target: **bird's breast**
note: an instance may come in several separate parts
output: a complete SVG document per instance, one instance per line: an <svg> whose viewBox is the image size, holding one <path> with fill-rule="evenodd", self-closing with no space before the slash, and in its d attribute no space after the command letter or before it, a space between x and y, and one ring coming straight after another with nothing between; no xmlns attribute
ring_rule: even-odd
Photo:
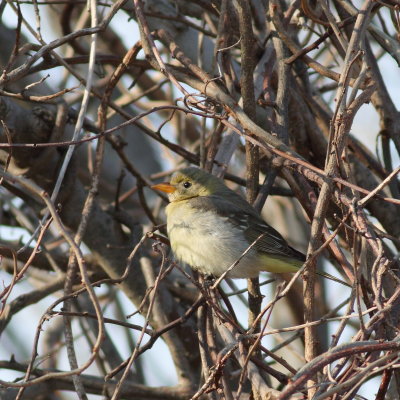
<svg viewBox="0 0 400 400"><path fill-rule="evenodd" d="M167 229L172 249L176 258L188 264L193 268L198 270L202 273L210 275L219 276L225 272L233 263L239 259L248 246L242 232L230 223L227 218L222 217L211 211L207 211L195 212L189 205L182 207L176 207L172 202L167 208ZM240 277L257 276L259 271L256 261L256 254L254 250L251 250L230 273L230 277Z"/></svg>

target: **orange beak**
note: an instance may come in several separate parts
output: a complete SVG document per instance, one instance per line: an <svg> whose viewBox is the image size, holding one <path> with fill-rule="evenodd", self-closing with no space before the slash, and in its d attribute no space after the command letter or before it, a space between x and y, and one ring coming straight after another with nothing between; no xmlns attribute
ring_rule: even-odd
<svg viewBox="0 0 400 400"><path fill-rule="evenodd" d="M176 189L176 187L172 186L170 183L166 182L164 183L162 183L151 186L151 188L157 190L167 193L173 193Z"/></svg>

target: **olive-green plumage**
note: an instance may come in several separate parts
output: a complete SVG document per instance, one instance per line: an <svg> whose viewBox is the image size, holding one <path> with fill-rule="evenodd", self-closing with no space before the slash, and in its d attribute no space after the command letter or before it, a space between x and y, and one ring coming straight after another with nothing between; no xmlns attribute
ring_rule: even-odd
<svg viewBox="0 0 400 400"><path fill-rule="evenodd" d="M267 271L276 273L291 272L297 272L305 260L305 255L291 247L277 231L266 223L252 206L239 195L230 189L218 178L198 168L188 167L173 174L170 183L155 185L154 188L168 193L170 203L166 209L168 234L173 252L179 260L187 263L193 268L207 275L220 276L233 264L242 257L235 267L229 272L228 277L237 278L249 278L258 276L260 271ZM243 254L254 241L255 243L243 258ZM334 277L326 276L331 279L338 280Z"/></svg>

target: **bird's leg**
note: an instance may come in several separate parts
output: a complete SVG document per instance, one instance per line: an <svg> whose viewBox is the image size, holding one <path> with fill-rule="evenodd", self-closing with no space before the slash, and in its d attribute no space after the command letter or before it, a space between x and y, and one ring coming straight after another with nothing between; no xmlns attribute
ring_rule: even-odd
<svg viewBox="0 0 400 400"><path fill-rule="evenodd" d="M215 276L211 275L203 275L204 279L203 282L206 289L208 289L213 286L214 283L216 279Z"/></svg>

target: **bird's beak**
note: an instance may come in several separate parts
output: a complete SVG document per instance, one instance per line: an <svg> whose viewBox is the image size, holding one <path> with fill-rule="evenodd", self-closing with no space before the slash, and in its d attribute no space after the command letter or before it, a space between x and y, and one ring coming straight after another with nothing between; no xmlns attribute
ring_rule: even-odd
<svg viewBox="0 0 400 400"><path fill-rule="evenodd" d="M151 186L151 188L157 190L167 193L171 193L175 192L176 188L176 187L167 182L163 182L165 183L162 183Z"/></svg>

